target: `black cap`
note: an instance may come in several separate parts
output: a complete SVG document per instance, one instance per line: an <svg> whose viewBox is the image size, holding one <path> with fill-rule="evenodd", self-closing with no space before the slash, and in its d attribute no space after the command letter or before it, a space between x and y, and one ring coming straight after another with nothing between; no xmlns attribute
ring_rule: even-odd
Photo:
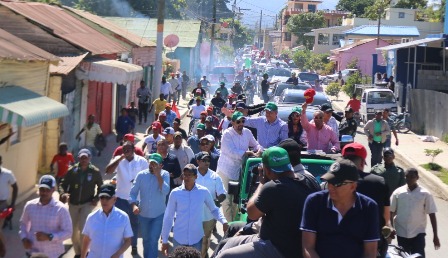
<svg viewBox="0 0 448 258"><path fill-rule="evenodd" d="M116 189L114 185L110 184L105 184L101 186L99 192L99 197L103 196L112 197L115 195L115 191Z"/></svg>
<svg viewBox="0 0 448 258"><path fill-rule="evenodd" d="M236 107L237 108L247 109L247 107L245 103L243 102L237 102Z"/></svg>
<svg viewBox="0 0 448 258"><path fill-rule="evenodd" d="M394 155L394 152L392 148L386 147L388 148L384 148L383 151L383 155Z"/></svg>
<svg viewBox="0 0 448 258"><path fill-rule="evenodd" d="M181 120L179 118L175 118L173 122L176 123L177 123L181 124Z"/></svg>
<svg viewBox="0 0 448 258"><path fill-rule="evenodd" d="M332 164L329 169L327 173L321 176L321 178L327 181L328 183L335 184L344 182L345 180L354 181L358 181L359 177L359 174L356 166L352 161L345 159L341 159Z"/></svg>
<svg viewBox="0 0 448 258"><path fill-rule="evenodd" d="M331 105L327 103L323 103L325 104L322 104L320 110L326 112L331 111L335 111L333 110Z"/></svg>
<svg viewBox="0 0 448 258"><path fill-rule="evenodd" d="M301 149L300 145L294 140L290 138L288 138L280 142L277 146L282 148L286 150L288 153L292 151L298 151L300 154Z"/></svg>
<svg viewBox="0 0 448 258"><path fill-rule="evenodd" d="M195 155L197 160L202 160L206 158L210 158L210 154L208 152L202 151L200 152Z"/></svg>

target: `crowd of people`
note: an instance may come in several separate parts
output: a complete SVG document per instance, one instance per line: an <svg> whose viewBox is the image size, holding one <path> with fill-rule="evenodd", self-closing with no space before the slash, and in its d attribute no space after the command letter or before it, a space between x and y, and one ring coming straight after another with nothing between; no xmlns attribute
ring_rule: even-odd
<svg viewBox="0 0 448 258"><path fill-rule="evenodd" d="M287 122L278 118L278 106L272 102L255 105L247 103L245 94L229 94L223 82L217 92L215 103L219 104L224 117L220 120L211 108L204 107L206 94L200 81L192 92L193 97L189 114L194 122L187 135L170 103L179 99L183 89L173 81L179 75L172 75L171 82L162 79L162 85L170 84L149 107L151 93L145 90L144 82L137 93L138 107L131 106L135 111L124 109L116 129L118 146L105 170L106 174L116 174L112 183L105 183L98 168L93 164L92 157L99 154L95 144L97 136L103 134L93 115L77 136L85 134L85 147L78 152L75 159L68 151L67 144L62 143L52 163L53 175L42 176L39 181L39 197L26 203L20 221L20 238L28 254L42 253L51 258L60 257L65 251L62 241L71 238L76 257L123 257L123 253L130 247L133 256L142 251L145 258L158 258L159 251L172 257L209 257L210 239L218 221L222 225L225 236L211 257L225 258L232 257L354 257L385 257L389 240L396 234L400 246L410 253L419 253L424 256L426 217L429 216L433 228L435 248L441 247L437 232L436 209L432 195L418 184L418 172L414 169L404 170L394 164L394 152L390 145L393 132L398 146L398 138L388 119L389 110L377 111L375 117L364 126L371 153L371 172L364 171L367 155L366 147L356 142L340 147L342 135L355 136L358 125L352 115L359 106L355 98L348 104L343 117L336 114L330 105L323 105L313 112L311 122L307 116L308 103L292 108ZM238 184L241 178L241 170L246 157L261 157L256 189L247 202L248 221L230 225L239 211L231 187ZM305 147L309 150L320 150L329 154L340 153L340 157L319 180L301 164L301 152ZM0 208L14 207L17 194L17 185L12 172L0 166ZM148 128L141 149L135 145L135 123L147 123L147 108L155 111L154 120ZM137 241L139 235L143 241L143 250L138 250ZM53 198L54 191L59 191L60 200ZM174 95L171 87L174 83L178 92ZM13 202L7 204L11 189ZM262 111L263 115L251 116Z"/></svg>

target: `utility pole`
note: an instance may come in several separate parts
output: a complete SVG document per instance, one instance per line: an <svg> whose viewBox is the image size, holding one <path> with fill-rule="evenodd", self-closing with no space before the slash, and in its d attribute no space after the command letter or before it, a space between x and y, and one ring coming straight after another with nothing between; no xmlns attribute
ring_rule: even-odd
<svg viewBox="0 0 448 258"><path fill-rule="evenodd" d="M165 0L160 0L158 1L157 24L157 30L156 53L156 60L154 73L153 80L153 87L152 96L156 98L160 95L160 91L162 72L162 62L163 40L164 22L165 4Z"/></svg>
<svg viewBox="0 0 448 258"><path fill-rule="evenodd" d="M280 25L279 23L280 29L280 39L279 54L280 54L282 50L283 38L283 17L284 16L280 15Z"/></svg>
<svg viewBox="0 0 448 258"><path fill-rule="evenodd" d="M377 12L378 16L378 22L377 37L377 47L379 47L380 31L381 18L382 14L382 8L378 8Z"/></svg>
<svg viewBox="0 0 448 258"><path fill-rule="evenodd" d="M214 61L213 59L214 41L215 33L216 15L216 10L217 0L213 0L213 8L212 15L213 15L211 32L210 51L209 67L209 71L211 71L211 69L213 69L214 64L213 66Z"/></svg>
<svg viewBox="0 0 448 258"><path fill-rule="evenodd" d="M262 41L261 36L262 38L262 33L261 29L262 23L262 10L260 10L260 16L259 29L258 44L258 48L261 49L261 45Z"/></svg>

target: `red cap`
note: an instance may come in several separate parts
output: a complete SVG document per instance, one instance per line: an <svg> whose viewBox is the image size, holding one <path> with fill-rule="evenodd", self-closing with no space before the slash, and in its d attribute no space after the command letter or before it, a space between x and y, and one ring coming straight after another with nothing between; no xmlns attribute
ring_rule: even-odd
<svg viewBox="0 0 448 258"><path fill-rule="evenodd" d="M213 111L213 107L210 106L206 109L212 111Z"/></svg>
<svg viewBox="0 0 448 258"><path fill-rule="evenodd" d="M160 122L156 121L152 123L152 127L153 129L157 129L161 131L162 126Z"/></svg>
<svg viewBox="0 0 448 258"><path fill-rule="evenodd" d="M133 134L125 134L123 138L125 142L126 141L129 141L134 142L135 138Z"/></svg>
<svg viewBox="0 0 448 258"><path fill-rule="evenodd" d="M202 115L206 115L207 116L208 115L206 111L203 111L199 114Z"/></svg>
<svg viewBox="0 0 448 258"><path fill-rule="evenodd" d="M367 156L367 151L365 147L362 144L354 142L354 143L349 144L345 145L343 149L342 150L342 155L343 157L352 156L356 156L360 157L364 160L366 160Z"/></svg>

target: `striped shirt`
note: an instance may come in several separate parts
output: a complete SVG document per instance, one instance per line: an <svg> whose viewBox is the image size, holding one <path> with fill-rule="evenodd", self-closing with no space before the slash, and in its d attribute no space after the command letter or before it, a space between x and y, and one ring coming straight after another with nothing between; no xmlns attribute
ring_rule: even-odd
<svg viewBox="0 0 448 258"><path fill-rule="evenodd" d="M63 241L70 238L72 234L72 221L68 210L62 202L53 199L46 205L42 205L39 198L37 198L27 202L24 208L20 221L20 228L19 235L21 239L28 238L32 244L32 248L30 251L33 253L44 253L50 258L57 258L65 252ZM50 241L37 241L35 234L37 232L43 232L49 234L53 234L53 239Z"/></svg>
<svg viewBox="0 0 448 258"><path fill-rule="evenodd" d="M288 128L287 123L281 120L277 117L273 124L268 122L265 116L260 117L247 118L244 126L252 127L257 129L257 140L260 145L265 149L278 144L283 140L288 138Z"/></svg>

